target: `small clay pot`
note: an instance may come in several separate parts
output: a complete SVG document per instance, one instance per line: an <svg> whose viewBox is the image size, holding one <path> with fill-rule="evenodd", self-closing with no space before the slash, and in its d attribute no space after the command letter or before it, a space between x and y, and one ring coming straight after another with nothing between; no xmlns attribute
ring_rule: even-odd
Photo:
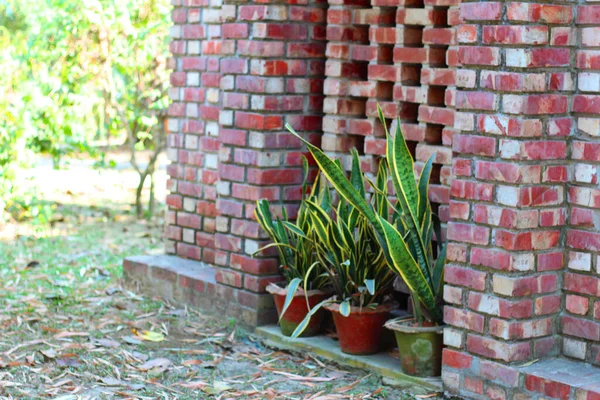
<svg viewBox="0 0 600 400"><path fill-rule="evenodd" d="M443 326L435 326L431 323L430 326L418 326L413 319L408 320L404 319L397 319L388 321L384 327L395 332L401 364L401 368L403 373L414 376L427 377L439 376L441 372L443 341Z"/></svg>
<svg viewBox="0 0 600 400"><path fill-rule="evenodd" d="M284 315L281 316L287 294L287 287L282 287L281 284L271 283L267 286L266 291L272 294L280 320L280 328L283 335L290 337L296 328L304 319L309 311L309 307L312 308L330 296L330 293L322 290L311 290L305 293L302 288L298 288L291 302ZM321 326L325 313L325 309L319 309L312 317L307 327L300 336L303 337L313 336L321 332Z"/></svg>
<svg viewBox="0 0 600 400"><path fill-rule="evenodd" d="M381 339L384 332L384 324L390 317L391 310L396 307L395 303L379 305L373 309L368 307L351 307L351 313L345 318L339 311L339 303L324 306L332 313L337 332L340 345L342 352L354 355L368 355L377 353L380 349Z"/></svg>

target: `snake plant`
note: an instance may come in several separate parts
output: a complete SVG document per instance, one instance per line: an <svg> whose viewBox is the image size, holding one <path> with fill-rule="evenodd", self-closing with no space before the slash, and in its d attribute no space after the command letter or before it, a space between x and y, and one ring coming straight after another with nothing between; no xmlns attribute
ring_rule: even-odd
<svg viewBox="0 0 600 400"><path fill-rule="evenodd" d="M387 261L372 226L364 215L342 196L334 207L327 203L328 209L310 200L306 200L306 207L311 218L315 233L315 249L317 258L324 269L335 296L314 306L306 317L292 333L292 337L298 337L308 325L313 314L319 309L327 304L340 303L339 312L344 316L349 316L352 307L374 307L384 302L391 290L395 275L387 266ZM374 194L368 195L365 185L366 178L360 169L360 160L357 152L353 151L350 181L354 189L375 209L384 215L389 209L387 198L387 184L388 180L387 169L381 164L375 183L370 182L374 189ZM326 184L324 190L328 192L329 188Z"/></svg>
<svg viewBox="0 0 600 400"><path fill-rule="evenodd" d="M272 215L268 200L263 199L258 201L254 212L256 219L263 230L268 235L272 242L258 250L255 254L272 247L277 248L281 267L281 271L287 283L287 294L281 314L283 316L299 287L304 287L305 290L321 289L328 283L327 278L316 255L315 238L315 232L312 223L312 218L307 208L307 202L317 204L327 210L331 201L329 191L321 189L321 175L319 175L309 190L307 186L308 170L308 161L303 157L303 174L302 199L295 222L289 220L285 207L281 207L281 218Z"/></svg>
<svg viewBox="0 0 600 400"><path fill-rule="evenodd" d="M388 130L382 110L378 105L378 114L384 127L387 142L386 157L383 161L391 178L395 193L395 200L387 202L392 210L390 214L384 207L376 207L365 199L364 195L345 174L340 164L327 156L324 152L301 137L287 124L287 129L306 144L323 174L343 199L354 207L371 224L389 267L400 275L410 290L416 320L421 325L425 319L438 325L442 323L442 309L443 273L446 254L446 248L441 242L438 219L433 214L428 196L428 190L434 155L426 163L418 180L414 174L414 161L410 153L398 122L395 134L392 136ZM432 243L435 231L438 243L437 261L434 257L434 247Z"/></svg>

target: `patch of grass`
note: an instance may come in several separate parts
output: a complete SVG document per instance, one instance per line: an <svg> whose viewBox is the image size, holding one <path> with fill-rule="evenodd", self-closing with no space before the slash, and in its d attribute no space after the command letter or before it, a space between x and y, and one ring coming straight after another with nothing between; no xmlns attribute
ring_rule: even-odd
<svg viewBox="0 0 600 400"><path fill-rule="evenodd" d="M302 398L318 392L336 394L349 398L404 398L404 392L383 386L377 376L369 376L347 390L343 389L365 376L365 372L343 370L333 365L317 363L307 355L272 351L256 342L252 333L237 325L235 319L217 320L197 310L184 311L161 299L142 296L121 289L122 261L125 256L160 251L163 246L161 221L140 222L117 212L109 218L102 213L83 216L72 210L64 213L64 220L53 225L29 229L30 234L0 243L0 278L3 282L0 292L0 396L28 398L55 397L73 393L84 398L112 398L116 397L188 399L211 398L222 390L232 397L247 399L282 398ZM166 340L156 342L138 341L132 330L161 332ZM159 359L169 360L165 367L144 368L145 362ZM332 377L324 382L310 380L315 377ZM307 378L291 380L284 373Z"/></svg>

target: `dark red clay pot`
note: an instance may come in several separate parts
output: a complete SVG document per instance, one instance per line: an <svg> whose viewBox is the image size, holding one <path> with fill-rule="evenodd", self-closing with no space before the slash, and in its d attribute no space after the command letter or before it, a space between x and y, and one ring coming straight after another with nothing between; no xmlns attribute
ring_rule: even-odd
<svg viewBox="0 0 600 400"><path fill-rule="evenodd" d="M381 339L384 332L384 324L390 317L390 312L397 305L393 304L378 305L375 309L365 307L361 308L352 306L350 316L345 317L339 313L339 304L330 304L325 307L332 313L337 332L340 345L342 352L355 355L368 355L377 353L380 349Z"/></svg>
<svg viewBox="0 0 600 400"><path fill-rule="evenodd" d="M277 284L272 283L267 286L266 290L273 295L274 300L278 314L280 317L280 328L283 335L290 337L301 321L303 321L309 311L304 290L299 287L283 317L281 317L281 312L283 308L287 294L287 287L284 288ZM321 325L325 314L325 310L321 309L311 317L310 323L300 336L303 337L313 336L321 332ZM317 290L312 290L307 293L309 307L313 307L330 296L328 292Z"/></svg>

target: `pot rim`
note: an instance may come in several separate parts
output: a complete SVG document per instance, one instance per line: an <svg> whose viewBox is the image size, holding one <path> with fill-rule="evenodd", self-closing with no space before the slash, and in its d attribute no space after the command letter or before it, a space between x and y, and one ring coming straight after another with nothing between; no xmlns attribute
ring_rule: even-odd
<svg viewBox="0 0 600 400"><path fill-rule="evenodd" d="M371 314L389 312L398 306L396 302L387 302L389 303L380 304L375 307L375 309L367 306L361 307L355 306L351 306L351 314ZM340 313L339 312L340 303L331 303L324 306L324 308L332 312Z"/></svg>
<svg viewBox="0 0 600 400"><path fill-rule="evenodd" d="M393 319L387 321L384 326L388 329L405 333L443 333L444 326L427 326L423 327L419 326L412 326L414 319L406 319L406 317L402 317Z"/></svg>
<svg viewBox="0 0 600 400"><path fill-rule="evenodd" d="M287 282L283 281L278 282L272 282L266 287L265 291L274 295L287 296ZM293 297L304 297L305 295L309 296L316 295L329 295L330 293L329 291L325 291L320 289L316 289L310 290L305 293L304 289L299 286L296 292Z"/></svg>

